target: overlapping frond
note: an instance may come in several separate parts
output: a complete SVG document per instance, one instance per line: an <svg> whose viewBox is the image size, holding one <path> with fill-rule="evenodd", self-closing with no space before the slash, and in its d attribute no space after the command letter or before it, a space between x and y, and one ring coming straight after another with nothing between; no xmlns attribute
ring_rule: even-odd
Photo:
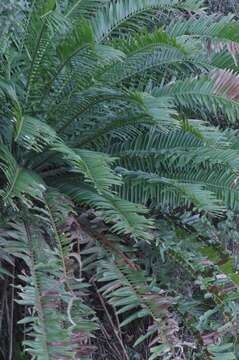
<svg viewBox="0 0 239 360"><path fill-rule="evenodd" d="M221 348L211 346L214 339L214 328L222 323L233 329L236 310L226 309L234 306L228 296L222 309L207 283L213 279L210 265L207 273L200 270L208 261L186 248L184 242L192 240L183 233L179 242L177 236L187 224L181 224L181 215L220 221L228 208L239 211L239 160L238 131L222 131L230 122L236 128L239 116L238 43L239 26L231 17L207 16L201 8L202 0L72 0L66 1L41 0L28 2L30 6L21 8L20 16L23 26L5 39L0 51L0 96L2 104L0 114L0 143L1 213L3 219L0 234L0 276L11 281L8 265L18 274L15 291L18 295L18 303L27 309L27 316L19 322L25 327L24 349L36 360L91 358L97 341L91 339L104 317L96 320L99 300L112 326L116 323L117 330L114 334L126 359L146 340L148 349L144 359L193 357L197 349L210 358L235 358L231 350L231 335L228 330L220 329L220 334L229 338ZM173 256L173 262L188 267L194 284L189 296L167 277L165 254ZM155 238L155 221L150 220L152 213L179 223L181 228L171 234L167 223L167 234L162 234L163 226L159 222L160 236ZM185 345L178 335L177 311L187 331L186 337L200 339L191 342L191 351L184 354ZM121 328L125 331L138 320L144 325L131 343L126 334L120 335ZM191 317L188 325L183 307L194 302L196 296L199 319ZM167 288L185 300L172 310L173 301L161 287ZM140 247L149 249L155 256L156 270ZM5 323L11 323L18 314L17 310ZM201 291L208 290L207 298L202 300ZM230 321L224 322L225 313L230 315ZM235 284L227 283L230 289L235 290ZM210 322L212 314L220 318ZM199 307L211 306L209 312ZM201 323L208 321L208 328Z"/></svg>
<svg viewBox="0 0 239 360"><path fill-rule="evenodd" d="M179 172L178 177L174 176L167 178L156 173L137 171L132 171L121 169L120 171L125 177L125 184L120 191L121 196L128 198L131 201L148 203L151 202L153 207L163 208L164 209L169 208L174 209L178 207L189 207L194 206L197 211L203 211L209 214L214 214L214 216L221 216L225 211L225 207L222 202L218 199L213 191L208 190L204 183L199 180L194 182L181 177Z"/></svg>
<svg viewBox="0 0 239 360"><path fill-rule="evenodd" d="M64 289L64 285L60 281L62 274L62 270L59 264L56 253L55 255L43 240L40 232L32 229L32 226L26 223L18 223L12 222L5 230L4 238L1 237L1 246L14 255L23 259L27 264L30 274L18 275L25 285L18 285L19 297L16 302L25 306L29 306L33 307L29 315L20 321L21 324L31 324L25 343L26 351L40 360L63 356L68 359L72 359L74 355L74 346L71 340L71 335L70 326L64 328L62 321L67 321L67 317L60 309L60 301L67 301L67 295Z"/></svg>
<svg viewBox="0 0 239 360"><path fill-rule="evenodd" d="M212 170L214 165L218 165L218 168L226 168L235 174L239 172L238 153L236 149L231 148L230 143L223 146L222 142L218 143L221 134L221 140L223 135L218 132L217 142L213 143L213 139L208 137L204 143L203 132L202 137L196 136L199 134L190 133L180 130L176 130L166 133L161 133L157 132L140 135L133 141L120 144L113 144L111 148L112 155L119 157L121 165L131 170L137 166L144 171L148 170L152 171L159 170L164 166L168 171L171 168L178 169L182 169L190 165L193 169L202 166Z"/></svg>

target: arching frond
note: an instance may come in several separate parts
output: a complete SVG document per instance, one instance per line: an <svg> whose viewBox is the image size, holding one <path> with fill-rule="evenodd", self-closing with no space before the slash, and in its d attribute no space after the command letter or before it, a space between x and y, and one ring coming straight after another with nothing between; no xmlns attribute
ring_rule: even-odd
<svg viewBox="0 0 239 360"><path fill-rule="evenodd" d="M130 171L122 169L119 171L126 177L126 182L120 191L121 195L127 198L131 201L142 202L146 203L152 201L153 206L165 208L168 207L174 208L182 206L189 207L193 205L199 211L204 211L215 216L219 216L223 214L226 208L213 191L208 190L204 183L199 181L198 182L184 181L186 180L180 181L180 174L178 179L172 175L172 178L167 178L154 173L138 171Z"/></svg>
<svg viewBox="0 0 239 360"><path fill-rule="evenodd" d="M218 87L216 83L212 80L208 80L207 78L202 78L198 80L193 80L177 81L173 84L160 89L154 89L152 93L156 97L161 95L170 97L171 96L174 98L176 103L184 109L194 109L194 111L198 111L202 117L205 113L205 108L210 113L216 116L222 112L226 116L229 121L234 122L237 120L239 112L239 103L232 97L231 97L229 92L225 92L222 87Z"/></svg>
<svg viewBox="0 0 239 360"><path fill-rule="evenodd" d="M137 21L133 22L133 18L137 18L137 16L146 13L145 18L147 22L147 12L153 9L168 9L177 3L177 1L161 0L150 0L146 1L142 0L138 0L137 2L130 0L121 0L114 2L109 2L106 6L101 8L98 10L94 19L92 19L92 24L96 41L97 42L101 42L108 38L113 31L117 28L121 26L127 21L128 31L130 26L138 29ZM140 17L140 25L142 26L145 24Z"/></svg>
<svg viewBox="0 0 239 360"><path fill-rule="evenodd" d="M114 232L118 234L128 234L137 240L141 239L148 240L152 238L149 232L148 232L152 225L152 221L145 218L147 211L143 206L131 203L116 196L106 193L98 194L90 189L82 189L73 184L65 185L64 184L60 187L62 191L72 198L75 202L85 204L95 208L101 212L101 215L106 223L112 224L111 229Z"/></svg>
<svg viewBox="0 0 239 360"><path fill-rule="evenodd" d="M231 148L229 144L222 146L222 143L208 143L198 136L191 133L186 133L181 130L176 130L166 133L160 133L156 132L151 134L149 133L138 136L134 141L126 142L122 144L113 144L111 148L112 154L120 159L118 162L128 169L135 169L136 167L143 171L155 171L162 168L169 169L182 169L190 165L194 169L202 167L212 170L215 165L227 169L236 174L239 170L238 151Z"/></svg>
<svg viewBox="0 0 239 360"><path fill-rule="evenodd" d="M95 13L98 9L106 4L111 0L83 0L85 1L80 0L76 0L67 8L66 13L66 17L69 17L74 19L83 16L86 18L90 18L95 15Z"/></svg>
<svg viewBox="0 0 239 360"><path fill-rule="evenodd" d="M134 263L129 259L130 266L121 259L116 259L115 263L105 262L101 262L101 267L99 271L98 279L99 285L102 281L104 285L100 287L100 291L110 305L116 309L117 314L122 320L119 326L124 327L133 322L146 317L153 318L153 325L148 330L146 334L141 336L135 344L135 346L149 337L154 337L152 344L165 344L168 352L172 351L173 346L166 334L164 320L166 324L171 321L168 309L173 306L174 299L166 295L161 289L154 285L152 279L148 278L144 272L134 267ZM159 357L160 349L152 346L151 352ZM152 355L151 359L157 358Z"/></svg>
<svg viewBox="0 0 239 360"><path fill-rule="evenodd" d="M237 22L232 20L233 16L229 16L221 17L217 22L215 16L211 16L203 16L196 19L192 19L181 21L174 21L166 27L166 31L170 36L174 36L176 37L184 35L194 35L202 37L205 39L209 38L214 39L221 41L229 41L238 42L239 27Z"/></svg>
<svg viewBox="0 0 239 360"><path fill-rule="evenodd" d="M127 58L124 62L114 65L99 78L104 82L116 84L128 79L132 78L136 75L142 74L148 70L152 70L157 67L161 67L165 65L175 64L186 62L185 56L179 49L164 47L166 46L156 46L152 49L140 51Z"/></svg>
<svg viewBox="0 0 239 360"><path fill-rule="evenodd" d="M149 48L153 48L154 46L161 45L177 48L182 51L187 52L187 46L183 47L180 43L177 43L176 37L170 37L167 32L161 29L157 29L152 32L147 32L144 34L137 34L134 36L132 36L128 39L117 39L112 41L113 45L117 48L124 52L127 56L132 55L143 49Z"/></svg>
<svg viewBox="0 0 239 360"><path fill-rule="evenodd" d="M62 154L64 159L73 167L72 171L82 173L85 177L86 181L92 183L97 191L101 193L108 190L113 185L119 185L121 182L119 178L112 170L110 166L115 159L105 154L102 154L97 152L80 149L71 149L64 144L59 142L54 145L53 150L54 150Z"/></svg>

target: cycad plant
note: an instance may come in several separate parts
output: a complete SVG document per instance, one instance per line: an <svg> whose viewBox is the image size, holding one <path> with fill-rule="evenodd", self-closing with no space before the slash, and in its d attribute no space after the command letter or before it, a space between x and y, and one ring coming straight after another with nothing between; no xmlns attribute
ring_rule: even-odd
<svg viewBox="0 0 239 360"><path fill-rule="evenodd" d="M131 359L141 356L145 359L236 358L236 341L231 342L231 333L236 340L237 298L235 290L228 300L212 288L213 276L219 276L218 268L204 258L210 251L194 244L198 237L202 238L200 226L210 219L223 217L227 208L238 210L238 151L236 126L239 113L237 64L239 25L230 17L205 16L201 1L143 0L37 0L3 5L3 11L9 11L15 19L2 34L0 76L1 115L0 120L1 207L0 268L2 293L0 326L3 333L2 358L15 359L23 350L31 359L102 359L97 351L101 346L94 335L103 334L106 340L110 332L104 325L105 317L114 334L115 342L109 359ZM170 272L165 264L165 279L156 271L157 265L164 267L165 256L183 268L196 283L197 299L187 298L181 288L164 283ZM120 330L137 326L137 318L141 324L131 337ZM187 301L196 310L191 319L185 315ZM225 344L215 346L214 341L225 337ZM16 320L21 332L18 340L15 329ZM193 228L191 216L199 222ZM180 321L187 330L180 330Z"/></svg>

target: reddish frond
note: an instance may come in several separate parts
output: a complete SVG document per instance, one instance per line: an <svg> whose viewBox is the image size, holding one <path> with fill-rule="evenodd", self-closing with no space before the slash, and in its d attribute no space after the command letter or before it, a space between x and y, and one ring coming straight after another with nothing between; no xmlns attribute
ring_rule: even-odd
<svg viewBox="0 0 239 360"><path fill-rule="evenodd" d="M215 82L214 89L216 94L219 95L223 95L232 100L239 101L239 75L234 74L233 71L229 70L218 70L214 72L213 71L212 77Z"/></svg>

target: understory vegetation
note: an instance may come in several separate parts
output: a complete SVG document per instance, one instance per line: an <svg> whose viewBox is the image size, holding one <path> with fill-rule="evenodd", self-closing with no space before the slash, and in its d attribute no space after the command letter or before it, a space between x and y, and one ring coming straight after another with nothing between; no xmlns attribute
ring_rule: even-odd
<svg viewBox="0 0 239 360"><path fill-rule="evenodd" d="M230 3L227 9L214 9L214 1L181 0L2 0L0 4L0 185L1 224L0 231L0 360L67 360L71 359L88 360L234 360L239 359L239 180L239 25L236 16L227 11L237 12L236 4Z"/></svg>

